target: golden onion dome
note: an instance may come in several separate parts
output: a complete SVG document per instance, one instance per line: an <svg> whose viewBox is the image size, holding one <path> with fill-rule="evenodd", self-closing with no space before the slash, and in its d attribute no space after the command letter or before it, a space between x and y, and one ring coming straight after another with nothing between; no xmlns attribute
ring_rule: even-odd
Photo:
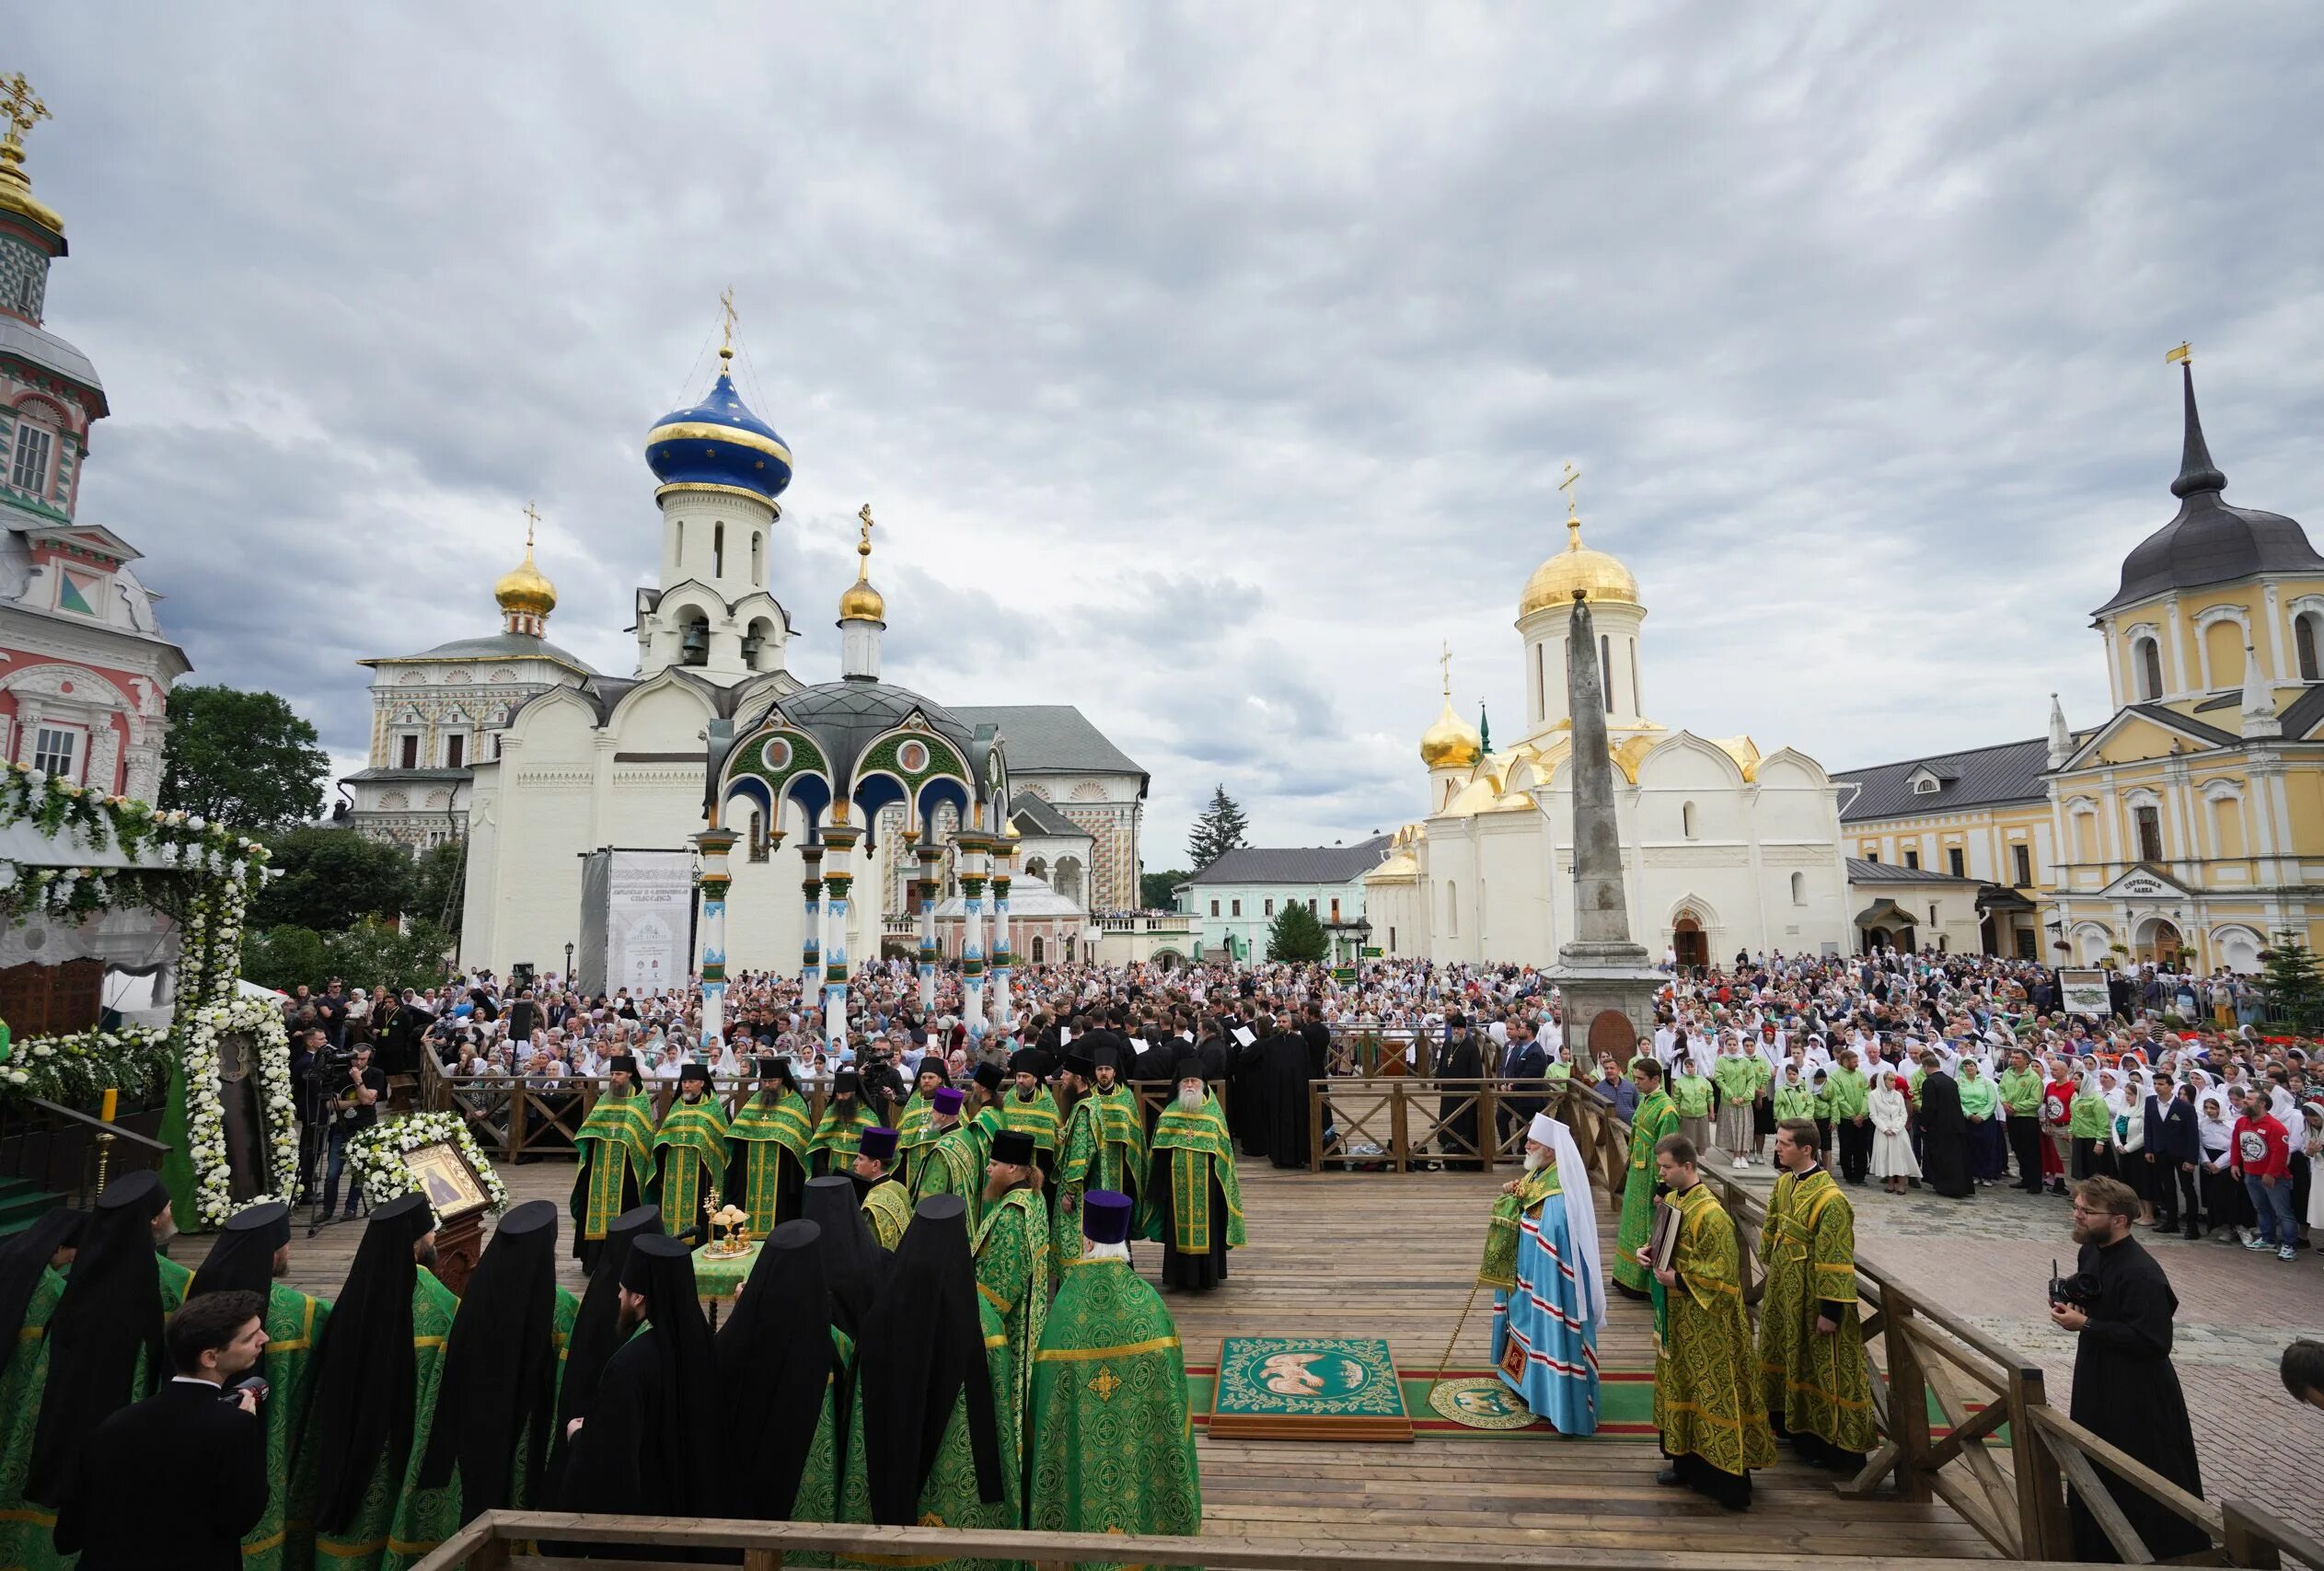
<svg viewBox="0 0 2324 1571"><path fill-rule="evenodd" d="M524 559L517 567L499 579L494 587L495 599L504 610L532 612L545 617L557 605L557 595L552 583L539 572L534 562L532 539L529 533Z"/></svg>
<svg viewBox="0 0 2324 1571"><path fill-rule="evenodd" d="M1423 734L1418 751L1428 768L1468 768L1477 763L1483 756L1483 742L1479 732L1461 718L1453 710L1448 696L1441 715Z"/></svg>
<svg viewBox="0 0 2324 1571"><path fill-rule="evenodd" d="M1617 558L1582 545L1578 518L1568 517L1569 543L1566 549L1549 557L1532 573L1524 586L1520 606L1520 617L1545 608L1570 606L1576 590L1581 590L1588 603L1641 604L1636 579Z"/></svg>

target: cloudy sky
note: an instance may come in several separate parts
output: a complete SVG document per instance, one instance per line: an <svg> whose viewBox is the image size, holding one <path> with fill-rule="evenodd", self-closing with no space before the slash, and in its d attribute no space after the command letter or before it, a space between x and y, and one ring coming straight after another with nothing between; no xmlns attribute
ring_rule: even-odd
<svg viewBox="0 0 2324 1571"><path fill-rule="evenodd" d="M1552 6L48 6L12 17L0 69L27 71L56 116L28 144L35 192L64 214L74 252L52 274L48 324L97 359L116 411L97 432L81 514L130 537L201 680L283 692L353 768L368 734L363 657L493 629L490 583L517 559L527 498L547 519L538 558L561 592L551 637L609 672L632 668L631 592L655 572L658 526L641 437L705 387L722 288L736 292L749 399L797 454L773 584L801 629L791 664L809 681L837 675L832 615L859 504L876 509L890 674L942 701L1077 703L1153 775L1150 866L1176 864L1186 822L1217 782L1244 802L1261 843L1315 843L1394 825L1421 805L1416 739L1438 710L1438 641L1452 643L1456 702L1517 735L1522 692L1514 604L1528 572L1563 541L1559 471L1578 463L1587 537L1631 564L1647 599L1646 707L1662 723L1804 747L1834 768L2040 734L2054 689L2077 724L2100 717L2105 667L2087 621L2130 547L2170 515L2179 416L2165 348L2192 339L2213 446L2240 501L2324 521L2321 9L2314 6L1628 6L1602 24Z"/></svg>

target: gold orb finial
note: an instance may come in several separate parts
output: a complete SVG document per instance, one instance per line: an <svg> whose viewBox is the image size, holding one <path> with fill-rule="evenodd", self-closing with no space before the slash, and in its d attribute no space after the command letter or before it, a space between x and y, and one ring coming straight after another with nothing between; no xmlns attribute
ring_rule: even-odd
<svg viewBox="0 0 2324 1571"><path fill-rule="evenodd" d="M528 521L525 555L519 566L498 580L494 587L495 599L504 611L524 612L546 618L558 602L553 583L537 569L534 560L535 532L540 517L536 505L529 501L523 513Z"/></svg>
<svg viewBox="0 0 2324 1571"><path fill-rule="evenodd" d="M1441 643L1439 663L1443 675L1443 708L1438 720L1425 732L1419 745L1420 757L1429 768L1473 767L1483 757L1483 740L1480 733L1459 716L1452 708L1450 693L1450 649L1448 641Z"/></svg>

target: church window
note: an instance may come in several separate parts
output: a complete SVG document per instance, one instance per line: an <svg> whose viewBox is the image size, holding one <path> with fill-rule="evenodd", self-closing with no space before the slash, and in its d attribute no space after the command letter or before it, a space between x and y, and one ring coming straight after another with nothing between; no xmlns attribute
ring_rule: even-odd
<svg viewBox="0 0 2324 1571"><path fill-rule="evenodd" d="M2029 847L2020 841L2011 846L2013 862L2014 883L2018 887L2028 887L2033 884Z"/></svg>
<svg viewBox="0 0 2324 1571"><path fill-rule="evenodd" d="M2141 638L2133 646L2138 670L2139 696L2142 701L2155 701L2161 698L2164 690L2158 642L2151 638Z"/></svg>
<svg viewBox="0 0 2324 1571"><path fill-rule="evenodd" d="M1341 920L1340 901L1335 897L1331 904L1330 920L1335 924Z"/></svg>
<svg viewBox="0 0 2324 1571"><path fill-rule="evenodd" d="M1209 902L1209 916L1215 919L1220 915L1220 903L1218 899L1213 898Z"/></svg>
<svg viewBox="0 0 2324 1571"><path fill-rule="evenodd" d="M1242 901L1238 898L1231 900L1231 915L1239 918L1242 914Z"/></svg>
<svg viewBox="0 0 2324 1571"><path fill-rule="evenodd" d="M1958 847L1947 848L1948 871L1952 876L1960 877L1965 875L1964 856L1964 849Z"/></svg>
<svg viewBox="0 0 2324 1571"><path fill-rule="evenodd" d="M1605 635L1601 635L1600 666L1603 702L1606 712L1612 713L1615 710L1610 655L1610 639Z"/></svg>
<svg viewBox="0 0 2324 1571"><path fill-rule="evenodd" d="M1917 849L1908 849L1903 852L1904 865L1909 869L1917 870L1921 867L1920 856Z"/></svg>
<svg viewBox="0 0 2324 1571"><path fill-rule="evenodd" d="M492 738L492 755L495 761L502 757L502 734L496 732Z"/></svg>
<svg viewBox="0 0 2324 1571"><path fill-rule="evenodd" d="M2218 854L2224 859L2239 858L2247 854L2243 824L2242 803L2234 796L2221 796L2212 803Z"/></svg>
<svg viewBox="0 0 2324 1571"><path fill-rule="evenodd" d="M2150 861L2160 861L2164 855L2158 807L2151 806L2135 806L2133 813L2140 859Z"/></svg>
<svg viewBox="0 0 2324 1571"><path fill-rule="evenodd" d="M2294 618L2294 632L2300 680L2310 682L2324 679L2324 673L2320 673L2318 654L2317 617L2314 613L2302 613Z"/></svg>
<svg viewBox="0 0 2324 1571"><path fill-rule="evenodd" d="M1537 641L1534 646L1535 658L1533 678L1535 718L1537 722L1546 719L1546 694L1544 645Z"/></svg>
<svg viewBox="0 0 2324 1571"><path fill-rule="evenodd" d="M399 767L405 769L418 768L420 738L417 734L407 734L399 738Z"/></svg>
<svg viewBox="0 0 2324 1571"><path fill-rule="evenodd" d="M29 421L19 420L9 482L16 489L37 495L45 495L54 440L51 433Z"/></svg>
<svg viewBox="0 0 2324 1571"><path fill-rule="evenodd" d="M1805 876L1803 872L1795 872L1790 874L1791 899L1794 906L1803 906L1807 903Z"/></svg>
<svg viewBox="0 0 2324 1571"><path fill-rule="evenodd" d="M1641 685L1639 679L1636 645L1634 639L1628 645L1628 662L1632 684L1631 705L1630 712L1635 716L1644 714Z"/></svg>
<svg viewBox="0 0 2324 1571"><path fill-rule="evenodd" d="M1880 854L1877 849L1867 848L1864 860L1876 865L1880 862Z"/></svg>
<svg viewBox="0 0 2324 1571"><path fill-rule="evenodd" d="M1036 935L1032 939L1032 961L1035 965L1045 964L1045 942L1043 937Z"/></svg>
<svg viewBox="0 0 2324 1571"><path fill-rule="evenodd" d="M464 734L453 733L446 737L445 747L445 767L454 769L463 768L465 761L465 749L466 738Z"/></svg>
<svg viewBox="0 0 2324 1571"><path fill-rule="evenodd" d="M723 522L717 522L713 529L713 577L723 577L723 567L724 526Z"/></svg>
<svg viewBox="0 0 2324 1571"><path fill-rule="evenodd" d="M64 780L77 780L77 763L80 754L81 731L75 727L42 724L37 727L32 768Z"/></svg>
<svg viewBox="0 0 2324 1571"><path fill-rule="evenodd" d="M769 860L769 849L764 816L755 809L747 816L748 860L752 862L762 863Z"/></svg>
<svg viewBox="0 0 2324 1571"><path fill-rule="evenodd" d="M1264 900L1263 915L1271 918L1275 914L1275 901L1271 898Z"/></svg>
<svg viewBox="0 0 2324 1571"><path fill-rule="evenodd" d="M1459 930L1458 925L1459 906L1456 882L1448 881L1446 886L1446 910L1448 935L1457 937Z"/></svg>
<svg viewBox="0 0 2324 1571"><path fill-rule="evenodd" d="M751 554L751 579L754 584L764 583L763 563L763 537L761 532L753 529L750 539Z"/></svg>
<svg viewBox="0 0 2324 1571"><path fill-rule="evenodd" d="M1697 831L1695 804L1692 801L1682 802L1681 808L1682 834L1683 837L1690 839L1696 837Z"/></svg>

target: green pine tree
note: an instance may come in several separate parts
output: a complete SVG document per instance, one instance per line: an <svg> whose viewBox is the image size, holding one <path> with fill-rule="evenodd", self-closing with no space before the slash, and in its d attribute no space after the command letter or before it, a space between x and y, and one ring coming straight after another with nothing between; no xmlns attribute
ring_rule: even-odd
<svg viewBox="0 0 2324 1571"><path fill-rule="evenodd" d="M1194 823L1189 841L1189 858L1196 872L1205 869L1229 850L1248 845L1245 837L1248 822L1242 809L1225 791L1222 783L1217 786L1210 803Z"/></svg>
<svg viewBox="0 0 2324 1571"><path fill-rule="evenodd" d="M2320 971L2315 955L2297 931L2277 932L2269 950L2264 953L2262 988L2271 1018L2304 1027L2324 1004L2324 971Z"/></svg>
<svg viewBox="0 0 2324 1571"><path fill-rule="evenodd" d="M1313 963L1323 960L1329 952L1329 937L1314 912L1302 901L1295 899L1287 902L1269 930L1266 957L1269 962Z"/></svg>

